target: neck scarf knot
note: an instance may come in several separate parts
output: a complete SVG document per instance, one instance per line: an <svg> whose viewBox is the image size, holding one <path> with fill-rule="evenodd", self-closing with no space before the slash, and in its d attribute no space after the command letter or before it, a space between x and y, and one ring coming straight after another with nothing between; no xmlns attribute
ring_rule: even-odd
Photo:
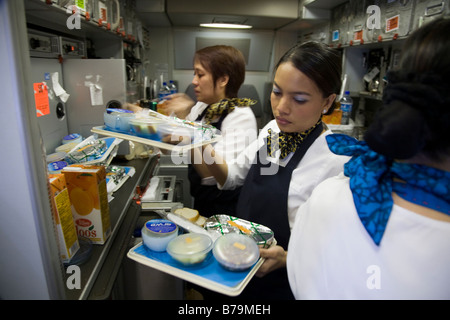
<svg viewBox="0 0 450 320"><path fill-rule="evenodd" d="M280 149L280 159L283 159L292 152L295 152L298 147L311 132L322 122L320 118L319 121L312 127L302 132L294 132L290 133L282 132L277 133L272 131L270 128L268 129L267 146L267 151L269 156L273 156L276 150Z"/></svg>
<svg viewBox="0 0 450 320"><path fill-rule="evenodd" d="M203 121L206 124L210 124L213 119L220 116L225 115L225 116L233 111L235 107L247 107L256 104L256 101L248 98L234 98L230 99L223 99L219 102L211 105L207 107Z"/></svg>
<svg viewBox="0 0 450 320"><path fill-rule="evenodd" d="M409 201L450 215L450 172L445 171L422 165L404 163L395 161L370 149L364 141L359 141L346 135L338 134L333 134L326 137L330 149L334 154L353 156L344 166L344 174L350 178L350 188L352 192L354 202L359 218L376 245L379 245L384 234L393 205L392 192Z"/></svg>

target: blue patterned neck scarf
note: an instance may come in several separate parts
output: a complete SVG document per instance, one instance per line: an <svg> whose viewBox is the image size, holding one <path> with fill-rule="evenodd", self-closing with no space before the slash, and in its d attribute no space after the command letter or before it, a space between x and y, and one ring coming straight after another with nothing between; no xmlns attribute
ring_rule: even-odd
<svg viewBox="0 0 450 320"><path fill-rule="evenodd" d="M383 235L393 206L392 192L409 201L450 215L450 172L445 171L426 166L396 162L370 149L364 141L359 141L349 136L341 134L333 134L326 137L330 149L334 154L353 156L344 166L344 174L350 178L350 188L352 192L355 206L362 223L376 245L380 244Z"/></svg>

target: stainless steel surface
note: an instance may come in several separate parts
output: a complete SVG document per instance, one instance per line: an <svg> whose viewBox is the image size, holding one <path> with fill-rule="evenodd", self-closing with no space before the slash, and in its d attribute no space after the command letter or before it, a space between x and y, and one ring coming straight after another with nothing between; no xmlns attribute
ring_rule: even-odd
<svg viewBox="0 0 450 320"><path fill-rule="evenodd" d="M51 80L51 76L53 73L57 73L62 87L62 69L61 65L57 59L39 58L30 58L31 64L31 82L28 86L32 89L34 83L40 83L45 82L48 88L49 94L48 103L49 101L49 114L44 115L37 117L37 119L46 151L47 154L54 153L56 148L62 144L62 138L68 134L67 113L67 109L65 105L53 92L53 84Z"/></svg>
<svg viewBox="0 0 450 320"><path fill-rule="evenodd" d="M65 90L72 95L67 102L68 126L70 133L79 133L85 138L91 135L91 127L103 125L104 121L104 113L109 103L116 101L121 105L125 103L126 91L125 59L69 59L64 62L64 82ZM102 98L93 103L91 95L92 90L95 90ZM92 86L96 86L95 88L91 90Z"/></svg>
<svg viewBox="0 0 450 320"><path fill-rule="evenodd" d="M120 285L123 297L123 299L144 300L179 300L184 299L184 281L165 273L141 264L127 258L123 259L120 277L121 281ZM157 219L162 218L156 212L150 211L143 211L139 217L134 230L141 230L146 221L153 219ZM140 236L135 236L130 239L129 248L130 249L143 240Z"/></svg>
<svg viewBox="0 0 450 320"><path fill-rule="evenodd" d="M190 194L190 184L188 176L188 165L184 164L175 164L173 163L170 155L161 155L159 165L158 175L173 175L177 177L177 189L180 194L179 198L175 199L176 202L182 202L184 206L192 208L193 202L192 198Z"/></svg>

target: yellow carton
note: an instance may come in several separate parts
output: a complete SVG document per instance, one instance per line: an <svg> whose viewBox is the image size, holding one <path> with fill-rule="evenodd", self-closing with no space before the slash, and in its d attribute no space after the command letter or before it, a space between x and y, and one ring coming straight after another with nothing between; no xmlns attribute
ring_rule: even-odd
<svg viewBox="0 0 450 320"><path fill-rule="evenodd" d="M61 171L65 176L68 188L72 211L77 231L79 237L84 237L88 238L95 244L104 244L109 236L111 231L109 205L107 196L106 177L106 171L104 166L75 164L66 167Z"/></svg>
<svg viewBox="0 0 450 320"><path fill-rule="evenodd" d="M64 263L68 263L78 250L80 247L72 214L68 191L66 184L65 178L63 174L49 174L49 181L53 214L58 236L60 253L61 258Z"/></svg>

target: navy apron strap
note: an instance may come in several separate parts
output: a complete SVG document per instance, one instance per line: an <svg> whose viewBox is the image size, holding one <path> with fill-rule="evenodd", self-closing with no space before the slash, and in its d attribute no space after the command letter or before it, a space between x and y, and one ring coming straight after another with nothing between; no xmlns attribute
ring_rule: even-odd
<svg viewBox="0 0 450 320"><path fill-rule="evenodd" d="M238 198L240 193L241 187L236 188L233 190L219 190L216 185L212 186L200 184L202 180L201 178L193 166L194 165L188 164L188 178L190 182L190 193L194 200L193 208L199 211L202 216L209 217L216 214L220 214L235 215ZM227 114L222 114L217 122L212 123L219 131ZM201 121L205 115L210 105L197 117L196 121Z"/></svg>
<svg viewBox="0 0 450 320"><path fill-rule="evenodd" d="M257 154L255 163L251 166L244 183L239 199L236 216L243 219L262 224L272 229L279 245L286 249L287 247L290 235L290 230L287 211L288 195L292 173L311 145L321 133L323 129L322 124L319 124L298 147L294 154L285 167L279 166L275 174L267 175L262 175L261 172L268 172L274 170L262 170L274 165L273 163L262 164L260 160L260 154L266 154L264 150L260 149ZM262 148L266 148L265 144Z"/></svg>
<svg viewBox="0 0 450 320"><path fill-rule="evenodd" d="M282 246L286 251L288 245L290 234L290 230L287 207L288 194L292 173L310 146L321 133L323 129L322 124L319 124L302 143L289 161L286 167L279 166L277 174L261 176L261 169L274 164L270 163L263 166L259 160L260 150L264 154L266 154L263 149L258 150L256 163L252 165L244 183L239 200L237 210L237 217L262 224L272 229L278 245ZM262 278L254 277L242 293L239 298L248 299L262 299L293 300L294 298L290 287L286 268L281 268L271 272ZM262 148L267 148L266 144Z"/></svg>

